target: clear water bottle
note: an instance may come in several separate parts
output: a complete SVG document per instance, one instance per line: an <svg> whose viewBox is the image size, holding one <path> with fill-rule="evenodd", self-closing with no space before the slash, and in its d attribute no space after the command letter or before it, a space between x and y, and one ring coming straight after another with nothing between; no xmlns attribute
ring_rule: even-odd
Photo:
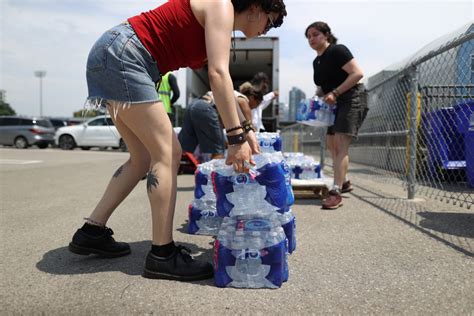
<svg viewBox="0 0 474 316"><path fill-rule="evenodd" d="M285 166L282 162L282 156L281 154L277 157L273 157L271 162L265 164L257 169L258 174L255 179L260 185L265 186L267 194L265 198L271 205L278 208L279 212L284 212L288 210L290 206L288 203L293 202L292 189L289 191L288 170L285 171Z"/></svg>
<svg viewBox="0 0 474 316"><path fill-rule="evenodd" d="M279 215L279 219L283 229L288 242L288 252L291 254L296 248L296 219L294 215L291 211L287 212Z"/></svg>
<svg viewBox="0 0 474 316"><path fill-rule="evenodd" d="M291 183L291 170L289 166L286 162L285 160L281 160L280 163L284 172L285 180L285 184L287 192L287 206L289 207L294 204L294 194Z"/></svg>
<svg viewBox="0 0 474 316"><path fill-rule="evenodd" d="M188 226L188 233L193 234L206 235L215 236L219 231L221 225L222 219L217 215L217 211L215 209L201 209L194 203L189 206L189 211L188 215L189 219Z"/></svg>
<svg viewBox="0 0 474 316"><path fill-rule="evenodd" d="M316 124L319 126L332 126L334 123L335 118L335 114L334 112L335 106L329 104L320 99L319 101L320 107L316 112L315 116L316 116Z"/></svg>
<svg viewBox="0 0 474 316"><path fill-rule="evenodd" d="M189 208L188 216L189 220L188 225L188 233L193 234L212 235L216 235L219 229L220 223L222 219L218 217L217 212L216 198L211 179L211 175L215 167L214 165L217 161L209 161L209 162L201 164L198 167L195 174L195 187L194 194L195 198Z"/></svg>

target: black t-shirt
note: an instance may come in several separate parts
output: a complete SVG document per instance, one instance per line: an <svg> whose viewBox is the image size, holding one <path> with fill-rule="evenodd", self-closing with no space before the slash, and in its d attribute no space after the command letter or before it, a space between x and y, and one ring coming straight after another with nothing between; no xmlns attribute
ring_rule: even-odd
<svg viewBox="0 0 474 316"><path fill-rule="evenodd" d="M314 83L318 86L320 86L325 94L330 92L344 82L348 75L342 68L346 63L353 59L353 55L346 46L339 44L331 44L321 56L317 56L313 62L314 76Z"/></svg>

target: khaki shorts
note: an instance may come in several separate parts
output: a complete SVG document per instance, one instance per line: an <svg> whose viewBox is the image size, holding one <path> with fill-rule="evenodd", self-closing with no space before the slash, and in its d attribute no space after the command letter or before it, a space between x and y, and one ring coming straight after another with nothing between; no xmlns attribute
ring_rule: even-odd
<svg viewBox="0 0 474 316"><path fill-rule="evenodd" d="M362 84L359 84L354 87L340 96L337 100L336 116L334 125L330 126L327 131L327 135L333 135L337 133L346 134L356 138L359 130L367 114L368 110L367 103L364 97L365 93Z"/></svg>

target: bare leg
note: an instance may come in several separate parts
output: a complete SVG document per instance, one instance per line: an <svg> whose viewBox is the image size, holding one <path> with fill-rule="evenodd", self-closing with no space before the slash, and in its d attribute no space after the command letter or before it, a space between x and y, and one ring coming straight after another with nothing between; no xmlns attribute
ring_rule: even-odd
<svg viewBox="0 0 474 316"><path fill-rule="evenodd" d="M129 159L121 166L116 170L107 187L102 197L89 218L95 222L105 224L115 209L129 194L149 169L150 163L150 156L144 145L122 121L119 117L112 117L117 129L127 145L130 155Z"/></svg>
<svg viewBox="0 0 474 316"><path fill-rule="evenodd" d="M158 245L162 245L170 243L173 239L172 234L172 228L176 198L177 174L179 164L181 157L181 148L164 108L157 103L144 103L125 108L118 106L115 107L117 115L117 121L122 122L125 127L140 141L147 150L149 159L149 171L147 177L147 190L152 212L152 226L153 230L152 239L153 244ZM141 173L138 177L138 181L144 173Z"/></svg>
<svg viewBox="0 0 474 316"><path fill-rule="evenodd" d="M351 136L344 134L336 133L335 138L335 159L333 164L334 166L334 183L340 187L338 188L342 188L342 185L345 179L346 174L348 170L349 160L349 146L352 140Z"/></svg>
<svg viewBox="0 0 474 316"><path fill-rule="evenodd" d="M337 155L336 148L336 139L335 135L327 135L326 138L326 147L330 154L332 161L333 164L334 180L337 178L335 178L336 160L336 153ZM333 184L336 184L335 180Z"/></svg>

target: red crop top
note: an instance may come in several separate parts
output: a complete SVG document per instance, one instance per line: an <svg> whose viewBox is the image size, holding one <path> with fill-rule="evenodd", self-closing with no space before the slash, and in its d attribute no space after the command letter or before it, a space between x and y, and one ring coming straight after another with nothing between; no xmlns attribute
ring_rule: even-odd
<svg viewBox="0 0 474 316"><path fill-rule="evenodd" d="M189 67L195 69L203 67L207 59L204 30L195 17L191 9L190 0L168 0L170 1L152 10L130 18L128 20L140 40L156 61L161 74L163 75L169 71L176 70L180 68Z"/></svg>

